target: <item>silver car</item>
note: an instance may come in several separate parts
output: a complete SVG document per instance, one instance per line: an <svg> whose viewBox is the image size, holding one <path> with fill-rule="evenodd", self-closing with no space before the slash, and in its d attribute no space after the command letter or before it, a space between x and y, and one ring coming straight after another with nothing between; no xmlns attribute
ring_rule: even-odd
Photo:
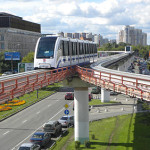
<svg viewBox="0 0 150 150"><path fill-rule="evenodd" d="M64 127L74 126L74 116L68 115L69 116L64 116L59 119L58 122L60 122L63 128Z"/></svg>
<svg viewBox="0 0 150 150"><path fill-rule="evenodd" d="M18 150L40 150L40 145L33 143L23 143L19 148Z"/></svg>

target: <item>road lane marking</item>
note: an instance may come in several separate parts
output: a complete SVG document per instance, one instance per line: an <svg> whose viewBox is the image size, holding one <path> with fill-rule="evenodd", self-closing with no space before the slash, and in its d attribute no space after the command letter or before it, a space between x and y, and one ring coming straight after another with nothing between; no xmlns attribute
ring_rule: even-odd
<svg viewBox="0 0 150 150"><path fill-rule="evenodd" d="M11 149L12 150L14 150L21 144L30 137L38 130L42 127L44 127L42 126L46 123L43 124L38 128L35 130L28 136L23 140L16 145L16 146ZM48 120L50 120L54 118L56 116L62 111L66 108L62 108L61 110L52 117ZM73 101L69 103L69 106L72 102L73 103Z"/></svg>
<svg viewBox="0 0 150 150"><path fill-rule="evenodd" d="M41 112L39 111L35 114L39 114Z"/></svg>
<svg viewBox="0 0 150 150"><path fill-rule="evenodd" d="M28 120L25 120L21 123L24 123Z"/></svg>
<svg viewBox="0 0 150 150"><path fill-rule="evenodd" d="M4 135L5 135L9 133L11 131L8 131L3 134Z"/></svg>
<svg viewBox="0 0 150 150"><path fill-rule="evenodd" d="M50 104L47 106L50 107L52 105Z"/></svg>

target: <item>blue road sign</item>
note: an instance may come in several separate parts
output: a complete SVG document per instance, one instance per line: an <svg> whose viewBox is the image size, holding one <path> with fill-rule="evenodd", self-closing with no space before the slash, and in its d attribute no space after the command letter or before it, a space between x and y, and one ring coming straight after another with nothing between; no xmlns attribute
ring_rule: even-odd
<svg viewBox="0 0 150 150"><path fill-rule="evenodd" d="M20 53L18 52L5 52L5 60L20 60Z"/></svg>
<svg viewBox="0 0 150 150"><path fill-rule="evenodd" d="M69 110L66 109L64 112L67 116L69 114Z"/></svg>

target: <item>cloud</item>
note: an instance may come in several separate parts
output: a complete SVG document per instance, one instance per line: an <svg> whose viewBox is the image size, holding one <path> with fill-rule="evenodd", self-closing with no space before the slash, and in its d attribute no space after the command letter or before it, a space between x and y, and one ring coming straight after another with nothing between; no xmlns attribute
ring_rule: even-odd
<svg viewBox="0 0 150 150"><path fill-rule="evenodd" d="M23 17L23 19L35 22L41 24L42 32L47 33L53 33L58 31L69 32L91 32L94 34L101 34L105 36L113 36L116 38L118 30L125 25L133 25L137 28L141 29L145 32L150 33L149 27L150 21L149 15L150 13L150 0L125 0L127 1L121 0L92 0L94 1L86 0L46 0L6 0L0 0L1 3L0 8L1 11L11 13L18 16ZM149 40L149 33L148 37Z"/></svg>

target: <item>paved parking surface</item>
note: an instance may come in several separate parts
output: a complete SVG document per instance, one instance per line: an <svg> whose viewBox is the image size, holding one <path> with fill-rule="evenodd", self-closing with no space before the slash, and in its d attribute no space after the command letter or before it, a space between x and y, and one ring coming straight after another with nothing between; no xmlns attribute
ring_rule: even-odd
<svg viewBox="0 0 150 150"><path fill-rule="evenodd" d="M137 104L137 99L135 98L131 98L128 96L121 94L117 94L119 95L111 96L110 100L113 101L120 102L120 104L115 104L103 106L95 107L93 106L90 112L90 121L98 120L104 118L111 117L119 115L127 114L135 112L141 111L141 107L138 105ZM98 95L92 95L97 97L100 98L100 94Z"/></svg>

